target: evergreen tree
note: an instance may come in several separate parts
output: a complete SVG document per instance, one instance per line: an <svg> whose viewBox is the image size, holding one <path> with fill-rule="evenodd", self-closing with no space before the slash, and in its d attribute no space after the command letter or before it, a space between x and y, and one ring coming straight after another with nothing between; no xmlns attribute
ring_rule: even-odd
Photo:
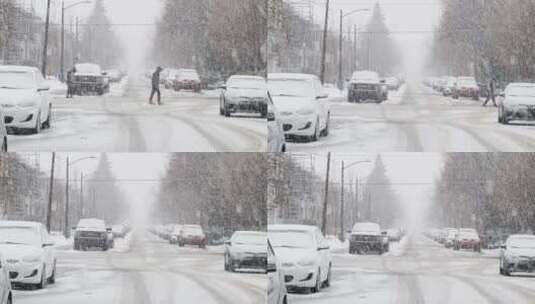
<svg viewBox="0 0 535 304"><path fill-rule="evenodd" d="M388 227L394 225L396 220L399 220L401 216L397 198L395 193L392 188L390 181L386 173L386 169L381 156L378 155L375 162L374 167L367 180L366 183L364 195L364 205L365 203L364 213L367 220L378 222L383 227Z"/></svg>

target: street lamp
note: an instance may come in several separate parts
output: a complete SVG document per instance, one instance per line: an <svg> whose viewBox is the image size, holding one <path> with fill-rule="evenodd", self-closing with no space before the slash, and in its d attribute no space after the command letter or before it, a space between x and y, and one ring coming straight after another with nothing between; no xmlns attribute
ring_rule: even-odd
<svg viewBox="0 0 535 304"><path fill-rule="evenodd" d="M65 14L65 10L69 9L75 6L82 4L89 4L92 2L88 0L84 0L82 1L76 2L66 6L65 5L64 1L62 1L62 6L61 27L61 42L60 63L60 77L63 82L64 80L64 35L65 31L64 29L65 25L64 22Z"/></svg>
<svg viewBox="0 0 535 304"><path fill-rule="evenodd" d="M341 168L341 194L340 217L340 231L339 238L343 243L344 239L344 173L345 169L347 169L358 164L367 163L371 163L371 161L370 160L366 160L358 161L345 165L344 161L342 159Z"/></svg>
<svg viewBox="0 0 535 304"><path fill-rule="evenodd" d="M340 24L339 43L339 47L338 78L338 87L341 91L343 89L342 70L342 56L343 50L342 52L343 44L343 18L358 12L365 12L370 10L368 9L357 9L345 14L344 15L343 10L340 10ZM355 28L355 34L356 32L356 26ZM356 36L355 39L356 40ZM355 42L356 45L356 41Z"/></svg>
<svg viewBox="0 0 535 304"><path fill-rule="evenodd" d="M70 161L68 156L66 159L66 188L65 192L66 196L64 212L64 234L65 238L69 238L70 234L69 221L69 216L68 218L69 212L69 172L70 166L71 166L81 161L91 159L96 159L96 157L92 156L90 157L85 157L77 159L73 161Z"/></svg>

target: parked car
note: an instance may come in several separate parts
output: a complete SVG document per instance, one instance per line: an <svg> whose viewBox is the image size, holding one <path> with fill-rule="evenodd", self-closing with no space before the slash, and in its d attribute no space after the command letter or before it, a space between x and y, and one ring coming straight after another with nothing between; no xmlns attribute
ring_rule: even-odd
<svg viewBox="0 0 535 304"><path fill-rule="evenodd" d="M87 219L81 219L76 227L74 227L75 232L74 237L74 250L86 250L93 247L98 247L103 251L107 251L108 249L113 247L113 237L109 238L112 232L112 228L106 228L105 222L101 219L89 218Z"/></svg>
<svg viewBox="0 0 535 304"><path fill-rule="evenodd" d="M452 97L455 99L459 99L459 97L469 97L475 100L479 100L480 89L474 77L458 77L456 83L455 87L452 93Z"/></svg>
<svg viewBox="0 0 535 304"><path fill-rule="evenodd" d="M322 287L330 287L332 260L328 245L319 228L314 226L300 225L270 225L268 228L268 237L277 257L280 261L285 283L288 290L305 288L314 293L319 292Z"/></svg>
<svg viewBox="0 0 535 304"><path fill-rule="evenodd" d="M186 245L194 245L200 248L205 248L207 243L206 237L200 225L183 225L181 231L180 236L178 240L178 244L181 248Z"/></svg>
<svg viewBox="0 0 535 304"><path fill-rule="evenodd" d="M166 69L166 73L165 75L161 75L161 78L163 78L163 82L165 89L170 89L174 88L174 83L179 70L176 69Z"/></svg>
<svg viewBox="0 0 535 304"><path fill-rule="evenodd" d="M267 232L247 231L235 231L232 236L231 239L225 242L224 255L224 270L233 272L241 268L252 269L258 269L266 272L267 254L266 250L267 240Z"/></svg>
<svg viewBox="0 0 535 304"><path fill-rule="evenodd" d="M287 304L287 291L284 277L281 264L275 253L273 248L269 240L268 241L267 252L268 256L267 265L268 284L267 291L267 304Z"/></svg>
<svg viewBox="0 0 535 304"><path fill-rule="evenodd" d="M103 75L107 76L109 80L110 83L116 83L121 81L123 77L123 75L121 71L117 69L111 69L103 71Z"/></svg>
<svg viewBox="0 0 535 304"><path fill-rule="evenodd" d="M447 248L453 248L454 244L458 234L458 229L448 229L447 232L447 234L445 238L444 245Z"/></svg>
<svg viewBox="0 0 535 304"><path fill-rule="evenodd" d="M394 77L387 77L385 80L388 90L396 90L396 91L400 88L401 84L400 80L398 78Z"/></svg>
<svg viewBox="0 0 535 304"><path fill-rule="evenodd" d="M532 121L535 120L535 83L511 83L506 87L505 91L500 94L498 113L498 123L507 124L512 120Z"/></svg>
<svg viewBox="0 0 535 304"><path fill-rule="evenodd" d="M174 85L174 91L187 90L192 90L195 92L201 92L201 83L200 78L196 70L192 69L180 69L177 73L175 78Z"/></svg>
<svg viewBox="0 0 535 304"><path fill-rule="evenodd" d="M477 252L481 252L481 241L477 232L475 229L467 228L460 228L458 232L454 241L454 250L466 249L470 249Z"/></svg>
<svg viewBox="0 0 535 304"><path fill-rule="evenodd" d="M377 103L381 103L387 99L387 91L385 83L385 80L381 80L378 73L373 71L355 71L350 80L350 85L348 91L348 102L356 102L358 103L364 100L373 100Z"/></svg>
<svg viewBox="0 0 535 304"><path fill-rule="evenodd" d="M304 138L310 141L317 141L320 136L326 136L329 134L330 112L330 108L327 101L328 95L322 91L322 86L318 77L314 75L304 74L281 73L279 74L268 74L268 87L273 101L279 112L286 138Z"/></svg>
<svg viewBox="0 0 535 304"><path fill-rule="evenodd" d="M12 284L23 286L29 285L34 286L40 289L46 288L47 284L51 284L55 283L56 273L56 256L54 247L54 243L51 239L44 225L37 222L13 221L0 221L0 251L6 263L4 264L9 272L9 276Z"/></svg>
<svg viewBox="0 0 535 304"><path fill-rule="evenodd" d="M233 113L256 113L260 114L262 118L266 118L267 114L267 106L266 99L267 89L266 80L262 77L258 76L234 75L227 80L226 84L222 86L222 92L220 98L220 114L229 117Z"/></svg>
<svg viewBox="0 0 535 304"><path fill-rule="evenodd" d="M27 130L37 134L43 129L50 128L51 124L52 108L49 92L50 87L46 82L40 71L36 68L23 66L0 66L0 103L4 116L4 122L8 131Z"/></svg>
<svg viewBox="0 0 535 304"><path fill-rule="evenodd" d="M5 124L5 119L3 113L2 107L0 105L0 152L7 152L8 150L8 137L7 130Z"/></svg>
<svg viewBox="0 0 535 304"><path fill-rule="evenodd" d="M379 224L366 222L356 223L353 227L350 238L349 249L349 254L365 254L369 252L377 252L378 254L382 254L389 251L389 246L387 233L381 231Z"/></svg>
<svg viewBox="0 0 535 304"><path fill-rule="evenodd" d="M451 96L452 94L455 90L457 82L457 78L455 77L447 77L447 79L442 91L443 96Z"/></svg>
<svg viewBox="0 0 535 304"><path fill-rule="evenodd" d="M389 242L399 242L401 239L403 235L403 233L401 229L397 228L392 228L387 230L387 235Z"/></svg>
<svg viewBox="0 0 535 304"><path fill-rule="evenodd" d="M510 276L512 272L535 273L535 235L510 235L507 239L504 245L502 245L500 255L500 274Z"/></svg>
<svg viewBox="0 0 535 304"><path fill-rule="evenodd" d="M75 65L76 72L74 74L72 86L75 94L84 96L85 95L102 95L109 92L109 78L102 71L100 66L96 64L92 63L81 63Z"/></svg>
<svg viewBox="0 0 535 304"><path fill-rule="evenodd" d="M172 244L178 244L178 239L179 239L182 228L182 225L178 224L174 224L176 225L173 225L173 230L171 230L169 237L169 243Z"/></svg>
<svg viewBox="0 0 535 304"><path fill-rule="evenodd" d="M113 225L111 228L112 234L114 238L123 238L125 237L127 232L127 228L126 226L122 224L117 224L119 225Z"/></svg>
<svg viewBox="0 0 535 304"><path fill-rule="evenodd" d="M268 112L267 116L268 134L268 152L286 152L286 142L282 123L279 118L280 114L273 102L270 94L268 92Z"/></svg>

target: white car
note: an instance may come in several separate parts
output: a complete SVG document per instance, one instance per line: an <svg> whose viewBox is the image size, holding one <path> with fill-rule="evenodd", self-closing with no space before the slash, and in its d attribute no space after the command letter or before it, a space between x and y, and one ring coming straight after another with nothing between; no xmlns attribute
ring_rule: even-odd
<svg viewBox="0 0 535 304"><path fill-rule="evenodd" d="M12 284L29 285L33 285L39 288L45 288L47 284L55 282L56 268L56 259L54 245L44 225L37 222L9 221L0 221L0 251L6 261L6 266L9 272Z"/></svg>
<svg viewBox="0 0 535 304"><path fill-rule="evenodd" d="M262 118L266 118L267 114L267 107L266 100L267 89L266 80L262 77L258 76L234 75L229 78L224 86L222 86L222 93L220 99L220 114L229 117L233 113L256 113L260 114Z"/></svg>
<svg viewBox="0 0 535 304"><path fill-rule="evenodd" d="M289 290L294 289L306 288L313 292L319 292L321 288L330 286L332 261L329 246L319 228L314 226L302 225L270 225L268 228L268 237L275 252L280 262L286 285Z"/></svg>
<svg viewBox="0 0 535 304"><path fill-rule="evenodd" d="M224 270L233 272L239 269L257 269L262 271L266 271L266 265L267 255L266 250L267 234L266 232L252 231L235 231L232 236L231 239L225 242L224 257Z"/></svg>
<svg viewBox="0 0 535 304"><path fill-rule="evenodd" d="M165 89L172 89L174 85L174 82L178 73L178 70L176 69L166 69L167 71L165 75L160 75L162 76Z"/></svg>
<svg viewBox="0 0 535 304"><path fill-rule="evenodd" d="M41 73L37 68L21 66L0 66L0 105L3 109L4 119L7 128L15 130L22 129L29 130L35 133L39 133L42 128L50 128L51 124L51 111L52 107L49 94L49 87Z"/></svg>
<svg viewBox="0 0 535 304"><path fill-rule="evenodd" d="M448 229L447 235L445 239L445 243L444 244L446 248L453 248L454 244L458 234L458 230L456 229L450 229L449 231Z"/></svg>
<svg viewBox="0 0 535 304"><path fill-rule="evenodd" d="M279 118L280 114L275 106L269 93L268 94L268 112L267 116L268 126L268 152L275 152L273 153L282 152L286 152L286 142L284 133L282 123Z"/></svg>
<svg viewBox="0 0 535 304"><path fill-rule="evenodd" d="M535 120L535 84L531 83L511 83L506 88L504 92L500 94L499 108L498 113L498 121L503 124L507 124L512 120L525 120L523 121Z"/></svg>
<svg viewBox="0 0 535 304"><path fill-rule="evenodd" d="M328 95L322 91L322 86L318 77L314 75L304 74L280 74L268 74L268 88L274 103L280 113L280 119L283 125L283 129L287 137L296 137L305 138L311 141L317 141L320 136L327 136L329 132L330 108L327 100Z"/></svg>
<svg viewBox="0 0 535 304"><path fill-rule="evenodd" d="M2 109L0 106L0 152L6 152L8 151L8 147L7 130L4 121L5 120Z"/></svg>
<svg viewBox="0 0 535 304"><path fill-rule="evenodd" d="M504 245L501 246L500 261L500 274L510 276L512 272L535 273L535 235L510 235L507 239Z"/></svg>
<svg viewBox="0 0 535 304"><path fill-rule="evenodd" d="M268 256L267 263L268 284L267 291L267 304L287 304L287 293L286 286L284 280L284 276L281 270L281 264L276 255L268 239L268 245L267 252Z"/></svg>

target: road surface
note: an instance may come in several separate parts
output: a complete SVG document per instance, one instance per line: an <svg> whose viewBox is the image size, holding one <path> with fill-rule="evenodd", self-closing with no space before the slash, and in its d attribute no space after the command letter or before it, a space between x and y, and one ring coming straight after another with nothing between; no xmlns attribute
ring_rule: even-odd
<svg viewBox="0 0 535 304"><path fill-rule="evenodd" d="M291 294L289 303L335 303L339 304L352 303L381 303L412 304L427 303L438 304L461 303L532 303L535 298L535 276L520 276L506 277L499 275L497 252L485 251L481 254L468 251L454 251L422 236L416 236L412 238L407 237L398 244L394 243L390 252L382 255L349 255L346 249L333 249L333 270L331 287L323 289L319 294Z"/></svg>
<svg viewBox="0 0 535 304"><path fill-rule="evenodd" d="M491 106L481 107L482 100L478 102L467 99L454 100L450 97L445 97L418 83L408 83L396 92L390 92L390 99L383 104L367 103L361 104L347 103L345 97L338 96L330 99L331 111L331 133L327 138L323 137L317 143L290 143L288 147L290 151L315 153L333 151L358 152L502 152L535 151L535 124L522 123L504 126L497 123L497 109Z"/></svg>
<svg viewBox="0 0 535 304"><path fill-rule="evenodd" d="M58 151L81 152L265 152L267 143L267 123L257 115L248 115L226 118L219 115L219 93L215 91L205 91L198 94L191 92L176 92L162 88L163 106L148 105L148 96L150 89L146 80L137 78L131 81L126 80L119 84L114 84L110 93L102 97L88 96L69 99L57 95L53 97L53 127L37 135L13 135L8 138L10 151Z"/></svg>
<svg viewBox="0 0 535 304"><path fill-rule="evenodd" d="M223 257L221 247L210 247L203 249L192 247L180 248L176 245L172 245L147 232L132 235L129 241L118 241L115 248L107 252L95 251L79 252L65 247L57 250L57 275L56 284L50 285L44 290L15 290L14 295L14 304L64 303L89 304L102 303L125 304L161 304L184 303L228 304L232 303L261 304L265 303L266 285L265 273L229 273L223 271Z"/></svg>

